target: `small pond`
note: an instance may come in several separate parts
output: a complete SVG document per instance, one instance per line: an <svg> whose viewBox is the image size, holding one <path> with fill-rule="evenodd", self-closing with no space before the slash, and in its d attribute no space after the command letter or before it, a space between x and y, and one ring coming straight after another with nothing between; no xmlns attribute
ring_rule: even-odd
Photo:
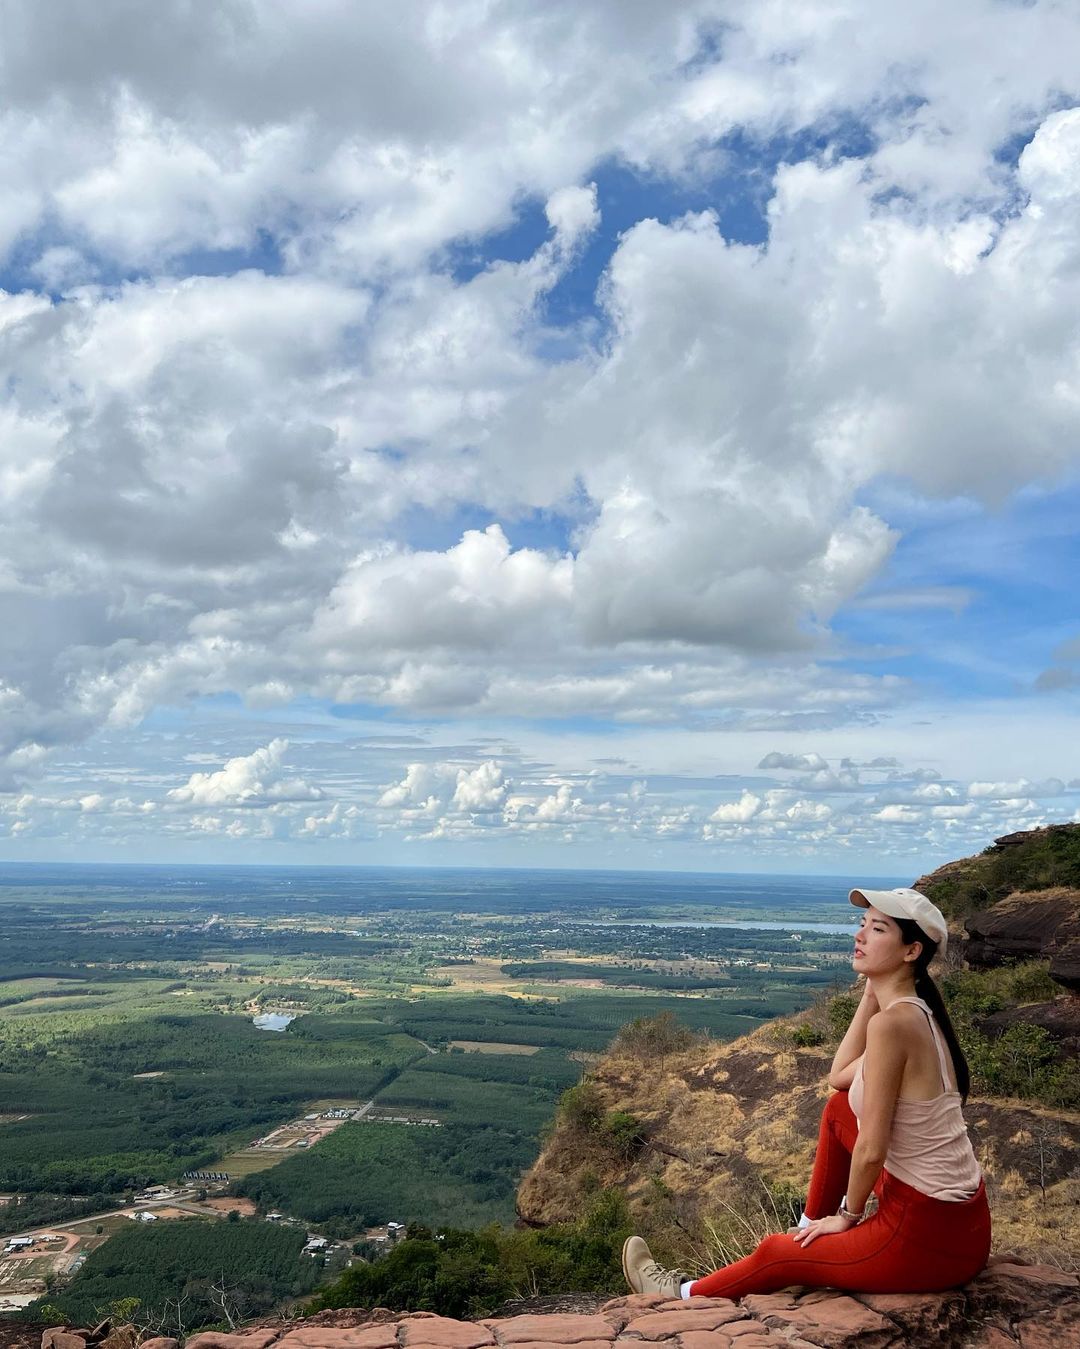
<svg viewBox="0 0 1080 1349"><path fill-rule="evenodd" d="M284 1032L288 1025L297 1018L298 1013L280 1012L271 1011L254 1016L252 1020L255 1027L261 1030Z"/></svg>

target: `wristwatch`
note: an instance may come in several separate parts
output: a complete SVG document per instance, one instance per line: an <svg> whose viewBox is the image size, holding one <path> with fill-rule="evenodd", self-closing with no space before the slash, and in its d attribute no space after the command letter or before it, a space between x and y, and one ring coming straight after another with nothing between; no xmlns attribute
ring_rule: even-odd
<svg viewBox="0 0 1080 1349"><path fill-rule="evenodd" d="M847 1198L846 1193L842 1199L838 1211L838 1215L851 1222L857 1224L861 1222L865 1215L865 1204L862 1211L855 1213L846 1208Z"/></svg>

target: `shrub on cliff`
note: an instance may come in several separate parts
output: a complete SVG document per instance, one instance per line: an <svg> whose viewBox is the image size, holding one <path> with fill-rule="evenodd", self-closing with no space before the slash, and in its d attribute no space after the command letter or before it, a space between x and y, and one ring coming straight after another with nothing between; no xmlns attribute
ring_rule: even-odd
<svg viewBox="0 0 1080 1349"><path fill-rule="evenodd" d="M613 1041L612 1049L650 1062L655 1061L661 1065L669 1055L686 1051L693 1046L698 1036L679 1021L671 1011L665 1011L657 1016L636 1018L622 1027Z"/></svg>
<svg viewBox="0 0 1080 1349"><path fill-rule="evenodd" d="M996 842L979 855L948 867L921 882L920 887L949 917L962 918L990 907L1000 899L1016 891L1036 891L1062 886L1080 889L1080 824L1066 824L1032 831L1016 842L1003 844Z"/></svg>
<svg viewBox="0 0 1080 1349"><path fill-rule="evenodd" d="M579 1148L595 1154L606 1154L613 1160L629 1160L644 1146L646 1139L644 1127L638 1119L627 1111L607 1111L601 1092L593 1082L585 1081L567 1090L560 1100L557 1123L565 1141L572 1141Z"/></svg>
<svg viewBox="0 0 1080 1349"><path fill-rule="evenodd" d="M616 1293L622 1286L620 1255L622 1243L632 1230L625 1199L614 1191L604 1191L593 1197L579 1221L538 1230L507 1230L494 1226L479 1231L411 1229L408 1237L379 1260L353 1266L320 1294L310 1309L381 1305L396 1310L424 1310L455 1317L482 1315L511 1298L573 1292Z"/></svg>

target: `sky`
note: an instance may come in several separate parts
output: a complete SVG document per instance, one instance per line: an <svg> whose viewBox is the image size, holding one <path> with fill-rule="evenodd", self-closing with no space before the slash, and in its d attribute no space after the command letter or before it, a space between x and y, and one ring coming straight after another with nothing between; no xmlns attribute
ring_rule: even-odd
<svg viewBox="0 0 1080 1349"><path fill-rule="evenodd" d="M1080 9L1068 0L908 0L420 0L363 6L343 0L157 0L152 9L124 0L5 0L0 28L0 859L597 867L915 875L1014 830L1080 816Z"/></svg>

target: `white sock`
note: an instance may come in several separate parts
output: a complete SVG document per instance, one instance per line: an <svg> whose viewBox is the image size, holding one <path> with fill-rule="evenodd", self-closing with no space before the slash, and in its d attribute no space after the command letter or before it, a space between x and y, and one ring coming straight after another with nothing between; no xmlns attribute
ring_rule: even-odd
<svg viewBox="0 0 1080 1349"><path fill-rule="evenodd" d="M693 1281L687 1281L680 1284L680 1297L685 1300L689 1299L692 1296L690 1291Z"/></svg>
<svg viewBox="0 0 1080 1349"><path fill-rule="evenodd" d="M811 1221L805 1213L801 1216L797 1225L799 1229L804 1229L808 1227Z"/></svg>

